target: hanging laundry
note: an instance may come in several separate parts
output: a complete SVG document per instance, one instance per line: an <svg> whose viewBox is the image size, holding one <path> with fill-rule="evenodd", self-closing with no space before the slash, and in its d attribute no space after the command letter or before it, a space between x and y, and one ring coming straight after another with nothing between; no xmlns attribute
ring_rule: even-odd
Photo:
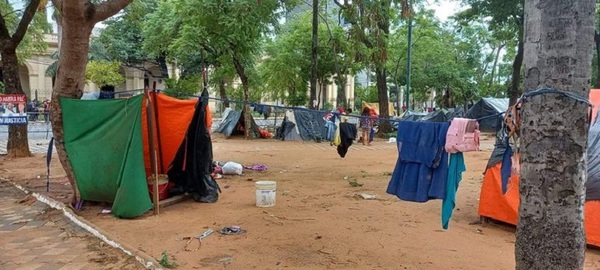
<svg viewBox="0 0 600 270"><path fill-rule="evenodd" d="M466 152L479 150L479 143L480 135L479 126L477 120L473 119L459 118L454 118L452 121L447 133L445 149L448 153Z"/></svg>
<svg viewBox="0 0 600 270"><path fill-rule="evenodd" d="M442 225L443 229L448 229L449 222L454 208L456 204L456 193L458 189L459 184L462 178L462 174L466 169L463 153L461 152L451 154L449 160L448 173L448 177L446 187L446 195L442 203Z"/></svg>
<svg viewBox="0 0 600 270"><path fill-rule="evenodd" d="M337 150L338 154L343 158L346 156L348 149L352 144L356 137L357 132L356 125L344 122L345 123L340 123L339 127L340 133L341 142L339 146L338 144Z"/></svg>
<svg viewBox="0 0 600 270"><path fill-rule="evenodd" d="M503 155L501 166L501 173L502 193L506 195L508 182L510 178L512 169L512 148L511 148L509 139L507 137L505 145L506 149Z"/></svg>
<svg viewBox="0 0 600 270"><path fill-rule="evenodd" d="M448 155L444 150L449 123L399 121L397 140L399 147L399 157L387 189L387 193L395 195L404 201L425 202L431 199L441 199L445 198L446 184L448 173Z"/></svg>

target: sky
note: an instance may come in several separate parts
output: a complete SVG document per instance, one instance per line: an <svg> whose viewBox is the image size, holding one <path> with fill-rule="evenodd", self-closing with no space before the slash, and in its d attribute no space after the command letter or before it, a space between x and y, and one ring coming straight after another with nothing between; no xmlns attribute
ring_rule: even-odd
<svg viewBox="0 0 600 270"><path fill-rule="evenodd" d="M432 9L434 9L436 17L442 21L444 21L457 12L461 10L460 3L460 1L454 0L442 0L438 2L441 2L437 4L432 0L428 0L429 3L433 3L427 8Z"/></svg>
<svg viewBox="0 0 600 270"><path fill-rule="evenodd" d="M461 9L460 4L461 0L438 0L439 3L435 3L435 0L427 0L429 4L427 7L435 10L435 14L441 21L445 21L446 19L454 14ZM23 1L17 0L9 0L9 4L10 3L16 8L22 8ZM54 25L55 23L51 20L50 15L51 17L51 11L48 14L50 22ZM101 22L95 27L103 28L104 26Z"/></svg>

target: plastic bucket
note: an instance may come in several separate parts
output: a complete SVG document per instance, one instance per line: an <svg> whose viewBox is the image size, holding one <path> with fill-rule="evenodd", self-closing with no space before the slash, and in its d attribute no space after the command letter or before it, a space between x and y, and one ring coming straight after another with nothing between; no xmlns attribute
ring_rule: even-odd
<svg viewBox="0 0 600 270"><path fill-rule="evenodd" d="M256 207L271 207L275 206L276 202L276 181L258 181L255 183L256 191Z"/></svg>
<svg viewBox="0 0 600 270"><path fill-rule="evenodd" d="M173 184L169 182L168 177L165 175L159 175L158 184L159 200L162 200L167 199L169 190L170 190ZM154 177L152 176L148 178L148 187L151 199L153 197L154 185Z"/></svg>

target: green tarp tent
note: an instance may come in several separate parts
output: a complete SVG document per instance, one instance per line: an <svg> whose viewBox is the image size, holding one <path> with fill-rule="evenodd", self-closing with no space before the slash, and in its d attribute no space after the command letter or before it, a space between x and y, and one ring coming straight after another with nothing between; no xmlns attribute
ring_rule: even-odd
<svg viewBox="0 0 600 270"><path fill-rule="evenodd" d="M126 99L94 100L61 99L64 127L64 142L76 179L77 184L83 200L113 203L112 214L122 218L132 218L141 215L153 207L151 202L147 185L144 164L141 123L142 95Z"/></svg>

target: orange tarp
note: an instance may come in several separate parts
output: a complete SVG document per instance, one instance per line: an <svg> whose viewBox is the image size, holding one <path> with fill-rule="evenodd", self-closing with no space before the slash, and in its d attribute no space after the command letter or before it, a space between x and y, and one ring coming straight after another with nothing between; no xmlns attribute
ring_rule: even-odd
<svg viewBox="0 0 600 270"><path fill-rule="evenodd" d="M593 124L595 120L598 112L598 108L600 105L600 89L590 89L589 97L590 101L590 102L593 106L592 113L592 122Z"/></svg>
<svg viewBox="0 0 600 270"><path fill-rule="evenodd" d="M503 196L501 186L501 162L487 169L482 186L480 197L479 210L479 215L512 224L516 226L518 218L519 196L519 176L515 174L512 175L507 186L507 193ZM587 243L591 245L600 246L600 201L587 201L584 206L584 224L586 233Z"/></svg>
<svg viewBox="0 0 600 270"><path fill-rule="evenodd" d="M158 139L160 138L160 153L162 157L162 164L160 164L161 158L157 157L159 165L159 174L166 173L177 152L179 147L183 141L189 125L194 115L195 107L198 99L181 100L167 96L163 94L157 94L155 100L158 104L153 108L157 108L158 116L158 127L155 139L155 148L158 153L159 147ZM142 110L142 131L146 172L148 176L152 175L151 168L151 163L147 121L146 106L146 98L144 98ZM212 124L212 118L209 106L207 106L207 112L206 123L209 130ZM150 94L154 97L154 92Z"/></svg>

